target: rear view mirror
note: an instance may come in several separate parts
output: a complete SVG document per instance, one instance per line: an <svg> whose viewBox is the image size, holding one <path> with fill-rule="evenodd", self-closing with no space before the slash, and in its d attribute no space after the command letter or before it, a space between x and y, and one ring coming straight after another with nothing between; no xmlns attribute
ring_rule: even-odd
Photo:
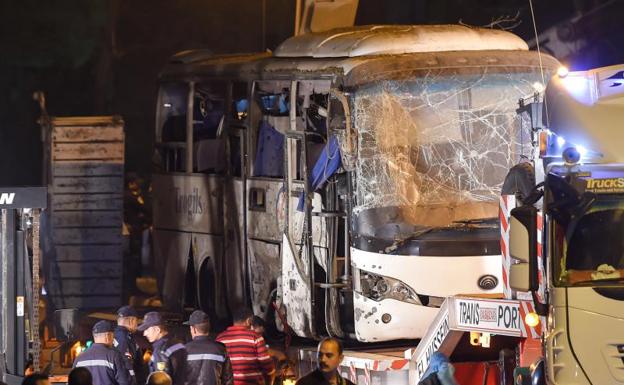
<svg viewBox="0 0 624 385"><path fill-rule="evenodd" d="M530 290L530 286L529 263L520 263L512 264L510 268L510 285L513 290L519 291L526 292Z"/></svg>
<svg viewBox="0 0 624 385"><path fill-rule="evenodd" d="M520 262L511 266L510 273L510 281L511 287L515 290L522 291L537 290L539 286L538 281L537 250L537 209L532 206L523 206L511 210L509 244L510 256Z"/></svg>

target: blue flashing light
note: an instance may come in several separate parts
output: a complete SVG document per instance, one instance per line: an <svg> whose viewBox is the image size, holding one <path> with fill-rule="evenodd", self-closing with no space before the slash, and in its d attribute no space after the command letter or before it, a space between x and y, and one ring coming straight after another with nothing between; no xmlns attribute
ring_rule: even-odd
<svg viewBox="0 0 624 385"><path fill-rule="evenodd" d="M588 151L584 146L580 145L575 145L577 151L578 151L582 158L586 156Z"/></svg>

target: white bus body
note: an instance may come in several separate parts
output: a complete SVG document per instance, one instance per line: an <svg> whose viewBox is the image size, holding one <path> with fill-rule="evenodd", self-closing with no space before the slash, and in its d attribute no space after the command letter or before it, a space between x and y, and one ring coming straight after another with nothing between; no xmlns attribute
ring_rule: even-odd
<svg viewBox="0 0 624 385"><path fill-rule="evenodd" d="M422 337L446 296L459 294L493 297L502 297L502 275L498 223L498 199L505 172L523 156L531 134L522 130L515 112L517 99L531 95L542 86L538 56L519 38L507 32L457 26L380 26L355 28L292 37L272 54L213 56L197 50L176 55L161 75L156 128L157 169L154 175L154 236L160 288L168 307L199 306L209 311L219 326L226 323L231 309L251 304L255 313L274 321L282 331L285 323L298 336L317 338L329 334L368 342ZM547 71L557 66L554 58L542 56Z"/></svg>

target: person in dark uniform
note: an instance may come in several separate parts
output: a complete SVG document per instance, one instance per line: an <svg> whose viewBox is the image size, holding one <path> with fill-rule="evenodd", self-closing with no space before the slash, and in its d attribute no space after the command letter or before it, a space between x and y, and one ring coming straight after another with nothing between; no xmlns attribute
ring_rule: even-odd
<svg viewBox="0 0 624 385"><path fill-rule="evenodd" d="M135 309L130 306L124 306L117 310L117 327L115 328L113 346L123 354L126 360L127 366L131 376L135 379L135 383L140 384L144 384L146 379L145 369L143 363L143 353L135 339L133 334L137 331L138 323L138 314Z"/></svg>
<svg viewBox="0 0 624 385"><path fill-rule="evenodd" d="M89 370L85 367L79 367L72 369L68 376L68 381L67 385L93 385L93 379L91 374Z"/></svg>
<svg viewBox="0 0 624 385"><path fill-rule="evenodd" d="M184 385L185 381L187 353L183 344L179 341L170 337L163 318L161 314L157 312L149 312L144 316L144 321L138 328L152 345L153 351L151 359L149 363L149 372L164 371L171 377L174 385Z"/></svg>
<svg viewBox="0 0 624 385"><path fill-rule="evenodd" d="M317 369L309 373L297 381L295 385L354 385L352 382L340 376L338 372L338 368L343 359L343 348L341 342L334 338L324 338L319 344L317 349L318 365Z"/></svg>
<svg viewBox="0 0 624 385"><path fill-rule="evenodd" d="M170 376L165 372L161 371L157 371L150 374L147 379L146 385L172 385L172 381Z"/></svg>
<svg viewBox="0 0 624 385"><path fill-rule="evenodd" d="M190 316L189 320L183 324L190 326L190 332L193 340L186 344L187 356L187 364L186 385L233 385L233 377L231 364L224 345L209 339L210 323L208 315L200 310L195 310Z"/></svg>
<svg viewBox="0 0 624 385"><path fill-rule="evenodd" d="M133 381L128 371L123 355L117 350L112 347L114 338L113 333L114 327L112 323L108 321L98 321L92 329L94 342L92 346L85 351L78 355L74 362L73 368L82 367L87 368L92 375L93 385L132 385Z"/></svg>
<svg viewBox="0 0 624 385"><path fill-rule="evenodd" d="M21 384L22 385L50 385L50 383L48 375L40 373L31 373L24 378ZM8 385L5 382L4 385Z"/></svg>

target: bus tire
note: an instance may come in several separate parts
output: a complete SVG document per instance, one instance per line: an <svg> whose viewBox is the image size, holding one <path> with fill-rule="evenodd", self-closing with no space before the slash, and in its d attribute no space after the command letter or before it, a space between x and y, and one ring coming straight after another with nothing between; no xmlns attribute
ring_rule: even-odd
<svg viewBox="0 0 624 385"><path fill-rule="evenodd" d="M523 162L515 165L510 169L504 181L501 192L502 195L514 195L522 202L529 196L536 186L535 174L533 165L527 162Z"/></svg>

